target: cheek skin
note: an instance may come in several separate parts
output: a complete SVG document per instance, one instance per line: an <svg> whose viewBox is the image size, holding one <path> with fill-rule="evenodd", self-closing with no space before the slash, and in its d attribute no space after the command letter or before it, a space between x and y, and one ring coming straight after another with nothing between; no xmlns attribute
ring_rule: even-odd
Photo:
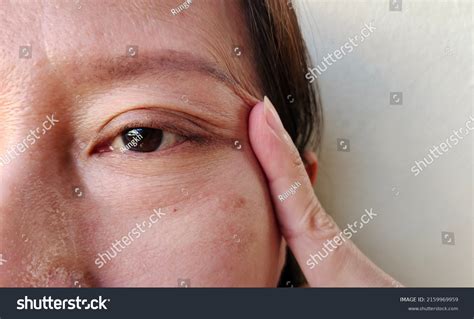
<svg viewBox="0 0 474 319"><path fill-rule="evenodd" d="M35 167L42 167L26 159L19 158L12 168L10 176L2 175L2 185L0 189L0 211L2 215L0 245L0 250L9 256L9 266L0 275L0 286L11 287L71 287L76 280L80 280L84 287L90 285L95 282L92 272L88 271L88 258L85 248L90 246L90 240L82 235L81 218L87 210L81 210L76 201L71 200L66 184L54 169L42 169L36 170ZM15 187L17 191L6 193L6 189L16 184L24 187Z"/></svg>
<svg viewBox="0 0 474 319"><path fill-rule="evenodd" d="M155 208L162 208L165 214L161 219L99 270L94 264L96 277L100 286L177 286L178 278L189 278L192 286L276 286L280 274L279 263L281 259L281 240L274 218L264 179L255 159L250 152L225 151L219 152L220 161L215 161L212 171L196 171L183 177L179 184L161 180L154 187L140 185L140 179L130 179L127 183L107 182L116 185L128 185L128 193L123 189L117 189L113 197L109 194L96 202L97 215L102 217L93 223L93 227L87 235L94 244L90 254L94 260L99 252L106 252L114 241L127 234L136 224L147 220ZM185 186L186 192L180 191ZM127 204L121 206L113 203Z"/></svg>
<svg viewBox="0 0 474 319"><path fill-rule="evenodd" d="M83 286L177 286L177 278L190 278L192 286L275 286L280 273L281 239L276 226L264 178L255 159L248 150L223 152L206 159L211 164L192 166L181 160L182 167L172 167L170 162L157 169L145 161L138 163L134 170L144 167L156 173L140 177L125 174L121 167L109 167L107 171L92 165L83 170L71 164L72 160L66 158L73 147L69 143L80 128L66 124L53 130L35 145L35 149L24 154L1 173L0 196L0 251L8 256L8 262L0 273L0 286L70 286L78 279ZM241 31L242 19L238 13L238 5L228 1L204 2L192 7L193 13L172 17L168 10L176 5L175 1L149 1L149 7L126 2L109 6L88 1L83 2L82 10L66 2L62 4L41 3L20 7L18 3L0 13L8 17L0 42L10 48L12 43L33 45L33 59L18 63L18 55L12 50L7 52L0 67L6 75L6 85L0 86L0 99L6 107L1 111L4 135L9 139L1 142L3 148L17 143L28 129L36 126L46 113L58 112L62 123L73 123L74 107L66 108L65 100L77 98L76 87L64 84L76 72L54 73L65 58L88 64L81 58L124 55L124 43L138 44L142 53L156 49L171 49L189 51L221 60L231 74L244 83L250 94L261 96L249 87L258 82L251 61L246 60L252 53L235 60L230 50L237 42L247 48L248 40ZM146 220L155 208L166 208L167 215L100 269L94 263L98 253L104 253L117 240L128 234L135 225ZM86 196L78 199L70 188L80 185ZM81 81L89 83L88 74ZM119 21L132 21L127 25Z"/></svg>

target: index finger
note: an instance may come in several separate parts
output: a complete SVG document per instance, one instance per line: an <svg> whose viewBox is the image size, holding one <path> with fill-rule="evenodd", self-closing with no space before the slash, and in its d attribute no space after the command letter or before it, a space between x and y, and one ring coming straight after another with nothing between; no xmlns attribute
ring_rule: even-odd
<svg viewBox="0 0 474 319"><path fill-rule="evenodd" d="M395 281L368 259L344 234L323 208L314 192L302 160L295 146L285 129L275 109L267 97L252 109L249 120L249 136L252 147L267 177L276 215L283 235L288 243L308 281L311 286L389 286Z"/></svg>

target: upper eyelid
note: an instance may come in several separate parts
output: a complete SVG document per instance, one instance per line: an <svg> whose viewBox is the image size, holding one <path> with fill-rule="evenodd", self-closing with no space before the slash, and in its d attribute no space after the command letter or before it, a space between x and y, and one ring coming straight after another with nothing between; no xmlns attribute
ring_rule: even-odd
<svg viewBox="0 0 474 319"><path fill-rule="evenodd" d="M112 142L115 137L116 137L125 130L140 127L148 127L162 130L171 133L177 134L192 140L204 142L207 139L212 139L212 134L196 123L179 114L180 112L174 112L167 111L163 112L153 111L147 108L142 108L124 112L118 115L104 125L101 131L94 139L92 143L93 147L90 149L89 154L92 153L97 146ZM140 119L138 114L131 119L122 119L122 114L133 113L139 113L145 113ZM147 111L159 113L154 116L161 119L152 118Z"/></svg>
<svg viewBox="0 0 474 319"><path fill-rule="evenodd" d="M92 74L94 79L99 82L109 79L115 80L131 78L136 78L139 74L160 75L166 75L166 73L175 73L179 72L186 73L196 72L203 78L210 78L226 88L233 96L242 102L249 110L254 105L258 103L259 99L246 89L242 85L231 73L211 60L189 52L173 50L168 49L154 52L142 53L137 57L133 59L121 56L113 58L99 58L88 62L86 70L93 70ZM83 61L69 61L69 68L84 70L84 65ZM77 64L79 64L80 68L76 68ZM90 78L87 83L90 85Z"/></svg>
<svg viewBox="0 0 474 319"><path fill-rule="evenodd" d="M172 130L178 131L180 126L184 125L191 126L196 130L199 130L204 132L210 130L205 128L203 124L200 124L201 120L184 112L166 109L160 109L159 107L149 106L143 106L145 107L136 108L122 112L116 115L110 120L103 125L102 124L101 130L111 125L114 127L119 125L115 124L119 120L129 123L126 125L122 125L123 127L127 126L131 127L134 125L139 125L142 123L148 123L157 127L165 126ZM134 118L128 121L122 120L124 116L130 116L130 114L137 116L136 113L141 113L146 120ZM175 122L179 122L183 122L179 125L174 125L169 123ZM157 116L151 119L151 115ZM213 132L208 132L210 136Z"/></svg>

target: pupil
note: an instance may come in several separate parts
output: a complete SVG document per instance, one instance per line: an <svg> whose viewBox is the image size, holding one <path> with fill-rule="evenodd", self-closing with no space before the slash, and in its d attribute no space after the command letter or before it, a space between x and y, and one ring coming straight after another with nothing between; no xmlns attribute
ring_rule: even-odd
<svg viewBox="0 0 474 319"><path fill-rule="evenodd" d="M163 131L158 129L148 128L135 128L130 130L122 132L122 140L126 148L131 151L140 152L152 152L158 149L162 142L163 136Z"/></svg>

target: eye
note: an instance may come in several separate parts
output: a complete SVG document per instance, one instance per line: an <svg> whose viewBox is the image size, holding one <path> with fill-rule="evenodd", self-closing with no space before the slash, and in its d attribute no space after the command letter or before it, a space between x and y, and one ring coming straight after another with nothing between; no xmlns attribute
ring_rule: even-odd
<svg viewBox="0 0 474 319"><path fill-rule="evenodd" d="M112 149L117 149L123 152L131 151L134 152L153 152L159 150L163 150L174 146L186 140L185 137L159 129L144 127L137 127L124 130L119 135L115 137L111 144Z"/></svg>

